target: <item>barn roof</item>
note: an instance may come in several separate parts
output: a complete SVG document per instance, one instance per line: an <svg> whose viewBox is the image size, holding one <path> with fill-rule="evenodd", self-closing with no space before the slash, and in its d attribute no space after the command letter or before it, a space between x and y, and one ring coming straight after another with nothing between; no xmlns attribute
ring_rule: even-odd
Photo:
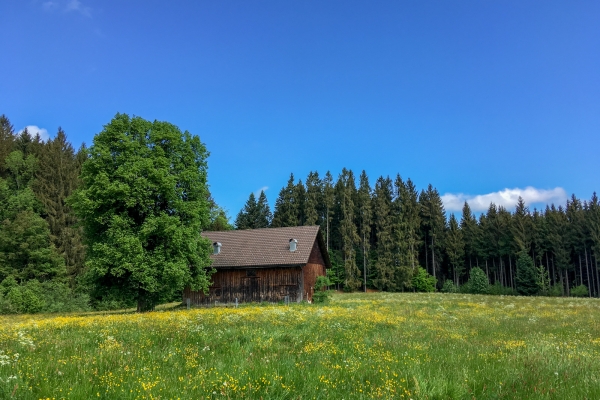
<svg viewBox="0 0 600 400"><path fill-rule="evenodd" d="M222 243L220 253L211 255L212 267L219 268L229 268L283 266L287 267L305 265L308 261L315 239L318 244L327 267L331 266L329 258L319 226L301 226L297 227L270 228L224 231L206 231L201 234L212 241ZM292 252L288 249L290 238L298 241L296 251Z"/></svg>

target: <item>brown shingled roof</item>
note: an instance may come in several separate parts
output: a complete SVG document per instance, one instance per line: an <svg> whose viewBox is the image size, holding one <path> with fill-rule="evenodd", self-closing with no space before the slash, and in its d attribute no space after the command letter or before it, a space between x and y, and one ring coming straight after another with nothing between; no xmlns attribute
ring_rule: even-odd
<svg viewBox="0 0 600 400"><path fill-rule="evenodd" d="M307 263L316 239L328 268L329 266L329 259L320 230L320 226L300 226L298 227L270 228L226 231L206 231L201 234L213 242L218 242L222 244L220 254L210 256L213 261L212 267L222 268L256 267L279 266L299 266ZM298 239L297 251L289 252L289 239Z"/></svg>

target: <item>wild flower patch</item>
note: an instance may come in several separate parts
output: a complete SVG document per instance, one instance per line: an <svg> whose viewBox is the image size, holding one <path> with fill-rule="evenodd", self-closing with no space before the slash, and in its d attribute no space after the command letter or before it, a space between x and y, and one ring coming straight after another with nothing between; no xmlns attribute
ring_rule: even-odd
<svg viewBox="0 0 600 400"><path fill-rule="evenodd" d="M182 399L191 398L414 398L600 398L600 326L596 322L600 307L597 299L527 298L456 294L385 294L336 294L327 305L294 304L290 305L224 307L120 314L44 315L3 317L0 326L0 397L25 399L56 398Z"/></svg>

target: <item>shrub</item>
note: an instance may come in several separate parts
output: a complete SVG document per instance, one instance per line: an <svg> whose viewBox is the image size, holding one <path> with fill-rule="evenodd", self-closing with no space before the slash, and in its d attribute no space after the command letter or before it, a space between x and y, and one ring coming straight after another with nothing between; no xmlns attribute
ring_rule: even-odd
<svg viewBox="0 0 600 400"><path fill-rule="evenodd" d="M315 287L314 285L313 302L316 303L324 303L328 302L330 298L333 291L328 290L328 286L332 285L332 284L328 277L324 276L319 276L316 280Z"/></svg>
<svg viewBox="0 0 600 400"><path fill-rule="evenodd" d="M549 290L547 294L549 296L555 297L559 297L563 296L563 286L559 283L554 284Z"/></svg>
<svg viewBox="0 0 600 400"><path fill-rule="evenodd" d="M86 294L74 292L66 283L55 281L40 282L34 279L26 282L19 285L13 277L7 277L0 285L0 313L6 314L19 313L60 312L85 311L90 309L89 304L89 299Z"/></svg>
<svg viewBox="0 0 600 400"><path fill-rule="evenodd" d="M488 293L492 295L515 295L517 294L515 290L510 287L506 287L500 284L500 282L496 282L494 285L490 285L488 288Z"/></svg>
<svg viewBox="0 0 600 400"><path fill-rule="evenodd" d="M470 275L468 284L464 286L468 286L464 289L469 291L467 293L480 294L487 294L489 291L489 283L488 278L485 273L480 267L475 267L470 270Z"/></svg>
<svg viewBox="0 0 600 400"><path fill-rule="evenodd" d="M574 297L588 297L589 295L588 288L584 285L583 284L572 288L570 294Z"/></svg>
<svg viewBox="0 0 600 400"><path fill-rule="evenodd" d="M419 266L417 273L412 277L412 282L414 289L418 292L435 292L436 278L429 274L426 270Z"/></svg>
<svg viewBox="0 0 600 400"><path fill-rule="evenodd" d="M441 290L441 292L448 293L454 293L458 292L458 289L454 284L452 280L446 279Z"/></svg>

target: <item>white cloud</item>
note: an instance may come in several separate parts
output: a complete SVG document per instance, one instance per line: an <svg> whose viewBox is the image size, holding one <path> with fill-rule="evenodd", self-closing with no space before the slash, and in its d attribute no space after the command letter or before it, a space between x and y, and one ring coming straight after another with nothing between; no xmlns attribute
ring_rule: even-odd
<svg viewBox="0 0 600 400"><path fill-rule="evenodd" d="M40 127L33 125L31 125L27 126L18 132L18 134L21 134L26 128L28 132L33 138L37 134L39 134L41 139L45 142L49 139L49 134L47 130L43 128L38 128Z"/></svg>
<svg viewBox="0 0 600 400"><path fill-rule="evenodd" d="M67 4L66 3L65 11L69 12L72 11L78 12L83 15L87 17L91 17L91 8L86 6L82 5L81 1L77 0L69 0Z"/></svg>
<svg viewBox="0 0 600 400"><path fill-rule="evenodd" d="M260 195L261 191L262 191L266 192L269 188L268 186L264 186L260 188L254 192L255 197L258 198Z"/></svg>
<svg viewBox="0 0 600 400"><path fill-rule="evenodd" d="M450 212L461 211L465 201L468 201L470 207L473 212L483 212L487 210L492 202L498 206L502 206L511 211L516 205L519 197L522 197L527 205L535 203L543 203L548 204L552 203L559 204L564 204L568 198L564 189L560 187L548 190L536 188L529 186L523 189L519 188L509 189L509 188L499 191L481 195L468 195L461 193L456 194L450 193L445 193L442 197L445 209Z"/></svg>

